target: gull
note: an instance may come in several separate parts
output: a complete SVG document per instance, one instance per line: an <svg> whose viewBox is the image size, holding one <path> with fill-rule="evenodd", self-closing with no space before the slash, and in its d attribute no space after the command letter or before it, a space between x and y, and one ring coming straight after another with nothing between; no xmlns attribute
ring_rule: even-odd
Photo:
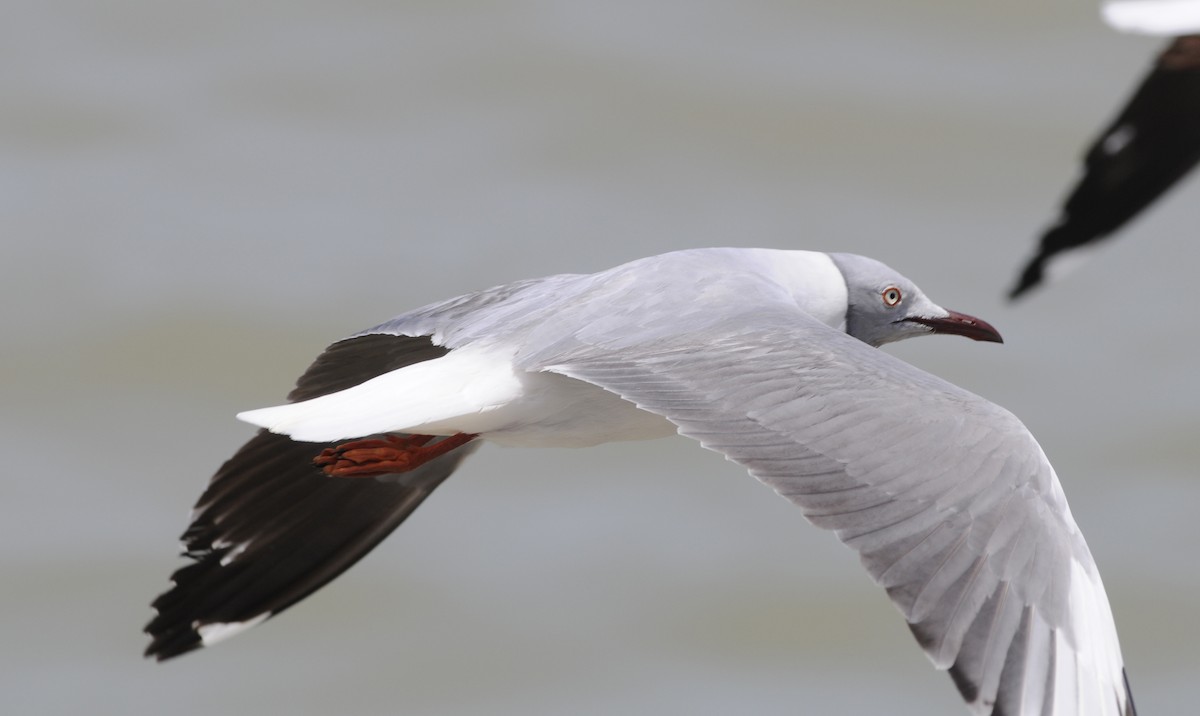
<svg viewBox="0 0 1200 716"><path fill-rule="evenodd" d="M386 537L483 441L526 447L582 446L683 434L740 465L858 553L869 575L885 589L935 668L948 670L973 714L1133 715L1134 711L1112 614L1095 562L1068 506L1056 474L1032 435L1011 412L876 349L892 341L939 332L1001 343L992 325L933 303L911 281L876 260L852 254L762 249L689 249L641 259L599 273L558 275L508 284L421 307L331 345L300 378L287 403L238 414L261 430L218 470L197 504L182 543L192 563L173 574L174 587L155 601L147 655L162 660L221 641L277 614L334 578Z"/></svg>
<svg viewBox="0 0 1200 716"><path fill-rule="evenodd" d="M1060 216L1041 236L1035 256L1029 260L1009 295L1014 299L1040 284L1071 256L1112 234L1164 194L1200 161L1200 33L1200 0L1129 0L1105 4L1103 13L1108 24L1121 31L1173 36L1131 98L1086 151L1082 175L1063 204Z"/></svg>

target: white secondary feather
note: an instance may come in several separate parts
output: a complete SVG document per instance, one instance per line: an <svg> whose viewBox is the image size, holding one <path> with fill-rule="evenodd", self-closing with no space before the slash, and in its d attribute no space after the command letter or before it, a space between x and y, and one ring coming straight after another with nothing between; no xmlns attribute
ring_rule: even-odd
<svg viewBox="0 0 1200 716"><path fill-rule="evenodd" d="M1121 31L1164 36L1176 36L1200 32L1200 0L1123 0L1104 4L1102 11L1103 17L1110 26Z"/></svg>

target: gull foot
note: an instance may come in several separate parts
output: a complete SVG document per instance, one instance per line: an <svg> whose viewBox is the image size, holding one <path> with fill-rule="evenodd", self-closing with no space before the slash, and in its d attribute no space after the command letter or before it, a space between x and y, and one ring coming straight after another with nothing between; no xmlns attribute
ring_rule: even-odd
<svg viewBox="0 0 1200 716"><path fill-rule="evenodd" d="M473 440L478 435L459 433L428 445L436 436L424 435L388 435L381 439L371 439L348 442L322 451L313 461L328 476L341 478L370 477L392 473L402 473L412 470Z"/></svg>

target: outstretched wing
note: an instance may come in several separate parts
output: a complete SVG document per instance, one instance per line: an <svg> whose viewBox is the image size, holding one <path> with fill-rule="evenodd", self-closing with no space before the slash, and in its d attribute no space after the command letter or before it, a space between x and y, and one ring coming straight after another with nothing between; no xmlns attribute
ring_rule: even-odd
<svg viewBox="0 0 1200 716"><path fill-rule="evenodd" d="M1082 176L1067 198L1057 221L1042 236L1035 256L1027 263L1009 297L1015 298L1040 283L1049 261L1058 254L1099 241L1120 228L1163 194L1200 161L1200 35L1177 38L1170 43L1115 120L1100 135L1086 154Z"/></svg>
<svg viewBox="0 0 1200 716"><path fill-rule="evenodd" d="M1090 552L1071 515L1053 469L1028 430L1009 412L795 311L772 309L703 329L637 342L580 331L573 343L530 352L527 369L552 371L597 385L677 424L680 432L735 461L802 509L806 517L857 551L870 575L886 589L936 668L948 669L962 694L977 714L1133 714L1117 638L1104 589Z"/></svg>
<svg viewBox="0 0 1200 716"><path fill-rule="evenodd" d="M194 508L191 524L182 537L185 555L195 561L173 574L174 587L153 601L158 614L145 628L152 638L145 655L164 660L225 638L276 614L315 591L359 560L402 522L452 472L475 445L465 446L410 472L373 478L337 479L326 477L311 462L328 445L296 442L261 430L218 470ZM447 351L427 338L387 334L364 334L331 345L300 379L288 398L296 402L347 388L389 371L444 355Z"/></svg>

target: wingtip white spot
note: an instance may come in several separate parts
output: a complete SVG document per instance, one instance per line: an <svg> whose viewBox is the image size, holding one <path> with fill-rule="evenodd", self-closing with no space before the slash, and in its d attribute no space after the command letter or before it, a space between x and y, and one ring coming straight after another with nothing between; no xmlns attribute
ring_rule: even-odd
<svg viewBox="0 0 1200 716"><path fill-rule="evenodd" d="M1129 124L1123 124L1104 137L1101 144L1102 150L1105 154L1112 155L1118 153L1128 145L1136 136L1137 132L1135 127Z"/></svg>
<svg viewBox="0 0 1200 716"><path fill-rule="evenodd" d="M207 647L236 635L266 620L271 615L269 611L247 620L240 622L215 622L206 624L196 621L192 623L192 627L200 637L203 645Z"/></svg>

